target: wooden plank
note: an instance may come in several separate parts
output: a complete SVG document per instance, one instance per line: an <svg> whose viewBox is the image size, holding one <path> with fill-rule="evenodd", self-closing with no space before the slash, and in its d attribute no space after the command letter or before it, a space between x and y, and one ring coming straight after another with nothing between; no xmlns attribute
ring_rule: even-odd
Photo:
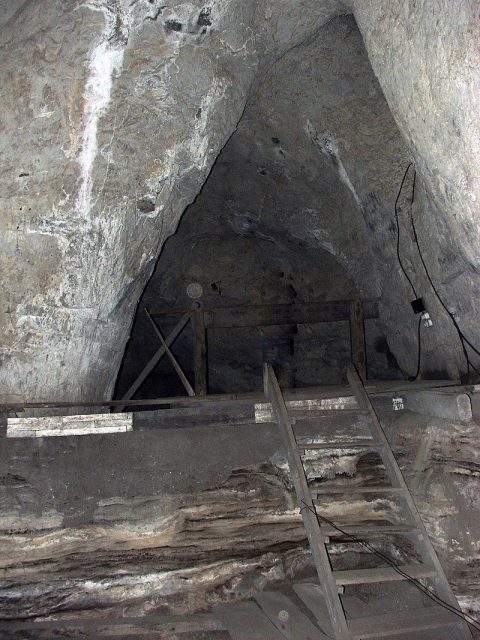
<svg viewBox="0 0 480 640"><path fill-rule="evenodd" d="M346 586L346 585L365 584L380 582L388 582L405 580L405 578L392 567L380 567L378 568L347 570L334 571L333 574L336 584ZM399 569L415 579L434 576L436 572L434 568L421 564L407 564L398 567Z"/></svg>
<svg viewBox="0 0 480 640"><path fill-rule="evenodd" d="M207 395L208 390L207 375L207 354L206 329L204 319L204 313L202 309L195 309L192 314L194 349L194 361L195 383L195 391L197 396L202 396Z"/></svg>
<svg viewBox="0 0 480 640"><path fill-rule="evenodd" d="M348 486L346 485L341 487L321 488L315 487L314 493L320 496L332 494L346 494L350 495L371 494L404 494L405 490L401 488L388 486Z"/></svg>
<svg viewBox="0 0 480 640"><path fill-rule="evenodd" d="M440 606L400 611L386 614L353 619L349 624L350 629L356 639L381 638L404 633L437 629L442 629L446 626L458 626L459 620L454 614L450 613Z"/></svg>
<svg viewBox="0 0 480 640"><path fill-rule="evenodd" d="M438 417L445 419L468 424L472 421L473 417L472 408L472 401L467 393L450 393L443 391L424 390L415 392L409 393L406 400L406 409L425 415Z"/></svg>
<svg viewBox="0 0 480 640"><path fill-rule="evenodd" d="M313 614L323 632L329 637L333 637L333 630L325 600L325 597L322 589L319 584L311 583L300 583L293 585L294 591Z"/></svg>
<svg viewBox="0 0 480 640"><path fill-rule="evenodd" d="M178 407L196 405L203 403L258 403L265 402L264 394L260 392L248 392L246 393L215 394L199 397L188 397L180 396L145 399L129 399L128 406L162 406L169 405ZM456 381L438 380L408 382L400 381L375 381L369 380L365 388L373 400L381 400L395 393L414 391L419 389L438 388L463 391L468 388L459 386ZM125 407L125 399L118 400L83 400L69 401L47 400L16 403L0 403L0 411L5 412L19 412L27 409L48 408L103 407ZM351 396L351 391L347 385L326 385L321 387L310 387L294 389L286 389L283 394L286 400L292 400L302 398L322 398L334 400L339 396Z"/></svg>
<svg viewBox="0 0 480 640"><path fill-rule="evenodd" d="M331 538L344 536L346 533L357 537L367 535L373 536L384 535L399 535L419 532L413 525L403 524L388 525L376 524L360 524L362 523L354 525L337 525L344 533L340 532L332 526L327 524L322 526L322 532L327 536Z"/></svg>
<svg viewBox="0 0 480 640"><path fill-rule="evenodd" d="M239 603L218 604L214 611L215 615L218 616L225 626L233 640L285 640L285 638L277 629L254 602L237 602Z"/></svg>
<svg viewBox="0 0 480 640"><path fill-rule="evenodd" d="M287 640L329 640L329 637L313 624L301 610L283 593L276 591L266 591L255 594L255 599L265 613L272 622L279 630Z"/></svg>
<svg viewBox="0 0 480 640"><path fill-rule="evenodd" d="M348 441L344 441L323 443L302 443L298 444L298 449L303 450L311 450L346 449L359 448L380 449L383 445L376 443L370 439L371 440Z"/></svg>
<svg viewBox="0 0 480 640"><path fill-rule="evenodd" d="M311 417L314 419L320 416L331 416L333 412L342 412L343 415L357 415L362 413L358 406L357 402L353 396L339 396L332 398L307 398L295 400L287 400L286 405L290 418L306 418ZM255 421L259 423L264 422L274 422L274 417L272 408L270 403L255 403Z"/></svg>
<svg viewBox="0 0 480 640"><path fill-rule="evenodd" d="M185 407L173 409L165 409L154 411L139 411L134 414L133 429L151 429L197 427L212 426L228 426L251 425L255 424L252 406L243 404L233 405L198 403L193 407Z"/></svg>
<svg viewBox="0 0 480 640"><path fill-rule="evenodd" d="M144 309L164 349L183 385L189 397L195 396L195 393L186 376L181 367L165 340L162 333L156 324L156 323L149 312L147 308Z"/></svg>
<svg viewBox="0 0 480 640"><path fill-rule="evenodd" d="M125 433L132 430L133 418L133 413L115 415L109 414L97 414L77 415L7 418L7 437L11 438L22 437L37 437L94 435L112 433Z"/></svg>
<svg viewBox="0 0 480 640"><path fill-rule="evenodd" d="M124 395L122 401L130 400L143 383L147 377L166 353L165 349L163 346L159 348L146 365L142 371ZM190 313L185 313L177 323L169 335L166 340L166 344L170 346L181 332L190 319ZM121 403L114 403L115 408L114 411L121 411L128 405L125 402ZM76 406L92 406L91 404L78 402ZM109 406L107 402L104 406Z"/></svg>
<svg viewBox="0 0 480 640"><path fill-rule="evenodd" d="M350 315L351 349L352 349L352 361L356 368L362 380L366 380L367 376L366 361L365 332L363 306L361 300L356 300L351 304Z"/></svg>
<svg viewBox="0 0 480 640"><path fill-rule="evenodd" d="M205 309L205 327L210 328L223 328L269 326L280 325L310 324L326 322L346 321L350 319L351 301L330 301L332 302L281 304L265 306L242 306L226 308ZM374 300L366 300L364 304L364 318L378 318L378 302Z"/></svg>
<svg viewBox="0 0 480 640"><path fill-rule="evenodd" d="M329 614L334 627L336 640L351 640L351 635L348 629L343 610L338 594L336 582L333 577L329 560L325 545L325 539L320 530L309 488L299 453L297 449L295 437L283 397L272 367L265 363L264 368L264 378L265 394L271 404L285 444L289 466L306 531L315 564L320 581L324 586Z"/></svg>
<svg viewBox="0 0 480 640"><path fill-rule="evenodd" d="M134 617L102 618L86 618L33 621L28 619L24 620L4 621L0 622L0 631L16 631L24 630L33 631L61 629L79 629L87 631L91 629L95 631L110 627L122 627L126 625L132 625L142 628L149 627L161 632L182 633L201 631L221 631L227 629L218 617L212 614L194 614L185 616L177 615L150 615Z"/></svg>

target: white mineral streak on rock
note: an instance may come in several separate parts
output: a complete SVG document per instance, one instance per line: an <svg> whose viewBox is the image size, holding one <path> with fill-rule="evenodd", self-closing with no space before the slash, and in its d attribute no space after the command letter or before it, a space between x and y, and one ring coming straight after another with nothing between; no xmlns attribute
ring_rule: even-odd
<svg viewBox="0 0 480 640"><path fill-rule="evenodd" d="M324 156L332 162L337 169L340 179L346 186L352 194L358 206L361 206L361 201L353 185L341 159L338 144L332 136L326 132L320 135L311 122L307 119L305 127L305 131L312 142Z"/></svg>
<svg viewBox="0 0 480 640"><path fill-rule="evenodd" d="M100 4L86 4L92 10L100 11L104 14L106 23L99 42L91 53L88 64L89 76L86 83L84 93L84 125L81 150L78 157L81 173L81 182L76 204L76 211L84 217L88 217L92 204L91 200L93 187L92 172L93 166L98 150L97 137L99 120L106 110L111 100L114 74L119 73L122 69L124 53L131 18L131 14L121 14L119 6L115 12ZM120 16L122 24L122 39L114 38L117 20Z"/></svg>

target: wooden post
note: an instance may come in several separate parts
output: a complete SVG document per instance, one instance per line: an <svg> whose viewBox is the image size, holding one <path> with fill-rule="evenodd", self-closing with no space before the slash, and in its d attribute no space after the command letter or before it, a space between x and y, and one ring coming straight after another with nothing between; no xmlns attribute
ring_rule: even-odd
<svg viewBox="0 0 480 640"><path fill-rule="evenodd" d="M195 385L195 392L196 396L207 395L207 355L206 332L204 320L204 313L203 309L195 309L192 313L193 334L194 342L194 363Z"/></svg>
<svg viewBox="0 0 480 640"><path fill-rule="evenodd" d="M357 370L360 377L364 382L367 378L366 361L365 335L364 322L364 318L362 301L358 299L351 303L350 318L351 346L352 354L352 361Z"/></svg>

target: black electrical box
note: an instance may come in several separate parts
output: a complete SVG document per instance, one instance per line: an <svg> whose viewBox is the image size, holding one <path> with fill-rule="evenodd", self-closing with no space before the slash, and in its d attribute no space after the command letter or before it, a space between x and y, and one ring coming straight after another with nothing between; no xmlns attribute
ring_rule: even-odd
<svg viewBox="0 0 480 640"><path fill-rule="evenodd" d="M411 305L414 312L416 314L422 313L426 311L426 309L423 298L421 297L411 301Z"/></svg>

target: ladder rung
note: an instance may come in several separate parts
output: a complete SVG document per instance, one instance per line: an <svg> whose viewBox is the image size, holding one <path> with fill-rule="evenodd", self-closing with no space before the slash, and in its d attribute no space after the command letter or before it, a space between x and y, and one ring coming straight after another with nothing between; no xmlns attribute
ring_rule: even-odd
<svg viewBox="0 0 480 640"><path fill-rule="evenodd" d="M359 440L355 441L345 441L322 443L309 443L311 444L300 443L297 445L300 450L308 450L331 449L365 448L378 449L383 448L385 445L379 443L372 440Z"/></svg>
<svg viewBox="0 0 480 640"><path fill-rule="evenodd" d="M429 607L422 609L416 609L354 619L348 621L349 627L355 640L360 639L375 638L379 637L383 638L390 635L442 628L449 625L456 626L459 622L459 618L453 614L441 609L440 607Z"/></svg>
<svg viewBox="0 0 480 640"><path fill-rule="evenodd" d="M365 584L370 583L405 580L406 578L392 567L382 567L380 568L350 570L333 571L333 575L337 585ZM399 569L415 579L436 576L436 571L432 568L422 564L408 564L399 566Z"/></svg>
<svg viewBox="0 0 480 640"><path fill-rule="evenodd" d="M363 525L360 524L356 525L338 525L339 528L347 534L358 536L367 535L375 535L390 534L388 535L400 534L419 533L419 529L414 526L406 524L388 525L377 525L367 524ZM329 537L343 536L344 534L330 525L322 525L320 528L323 534ZM319 518L321 521L321 516L319 513Z"/></svg>
<svg viewBox="0 0 480 640"><path fill-rule="evenodd" d="M352 488L346 487L332 487L330 488L326 487L316 488L311 492L320 496L332 494L346 494L350 495L357 494L386 494L390 493L397 494L405 494L406 490L400 487L386 486L372 486L350 487Z"/></svg>

